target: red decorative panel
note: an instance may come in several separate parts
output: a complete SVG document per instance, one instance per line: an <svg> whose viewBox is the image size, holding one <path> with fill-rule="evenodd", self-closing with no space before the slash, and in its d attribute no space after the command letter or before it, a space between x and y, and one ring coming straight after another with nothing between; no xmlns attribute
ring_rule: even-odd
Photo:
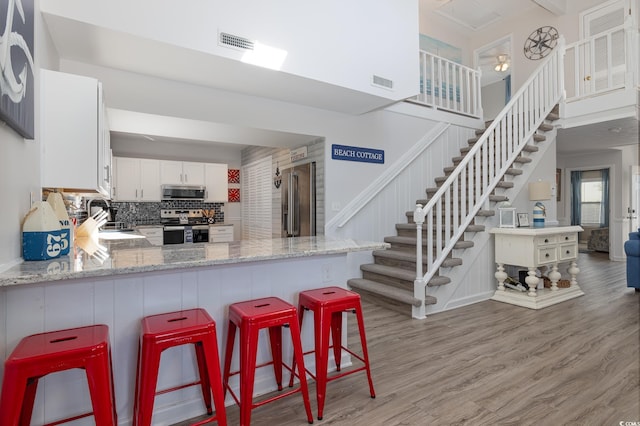
<svg viewBox="0 0 640 426"><path fill-rule="evenodd" d="M228 188L228 202L240 202L240 189L238 188Z"/></svg>
<svg viewBox="0 0 640 426"><path fill-rule="evenodd" d="M228 169L228 183L240 183L240 170L238 169Z"/></svg>

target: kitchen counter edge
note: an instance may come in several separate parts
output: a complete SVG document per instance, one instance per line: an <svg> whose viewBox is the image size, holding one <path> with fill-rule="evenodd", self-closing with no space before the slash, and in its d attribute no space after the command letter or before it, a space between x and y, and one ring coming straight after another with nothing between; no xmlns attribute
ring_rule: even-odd
<svg viewBox="0 0 640 426"><path fill-rule="evenodd" d="M137 273L194 268L201 267L314 256L340 254L389 248L389 243L318 237L298 237L267 240L245 240L226 243L204 243L173 246L147 246L120 248L115 244L108 244L110 257L102 265L92 264L87 259L81 266L70 255L46 261L28 261L22 262L0 273L0 287L96 277L105 277ZM122 256L126 261L119 263L115 260Z"/></svg>

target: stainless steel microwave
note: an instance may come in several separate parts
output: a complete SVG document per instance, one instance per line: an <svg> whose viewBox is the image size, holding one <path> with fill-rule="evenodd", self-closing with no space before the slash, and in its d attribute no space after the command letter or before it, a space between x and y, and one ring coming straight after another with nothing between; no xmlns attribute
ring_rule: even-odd
<svg viewBox="0 0 640 426"><path fill-rule="evenodd" d="M162 185L161 188L162 196L162 200L204 200L206 196L206 188L203 186L172 185L171 185Z"/></svg>

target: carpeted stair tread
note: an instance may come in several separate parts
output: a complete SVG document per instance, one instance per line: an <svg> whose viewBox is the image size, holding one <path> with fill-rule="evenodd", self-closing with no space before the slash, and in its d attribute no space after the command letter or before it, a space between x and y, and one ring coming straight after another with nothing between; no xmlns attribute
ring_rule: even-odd
<svg viewBox="0 0 640 426"><path fill-rule="evenodd" d="M364 264L360 265L360 270L364 271L395 278L405 281L413 282L415 280L416 276L415 270L410 270L397 267L375 264Z"/></svg>
<svg viewBox="0 0 640 426"><path fill-rule="evenodd" d="M488 217L495 216L495 211L493 210L479 210L476 214L477 217ZM414 211L407 211L406 214L407 217L412 219L413 217ZM453 217L453 212L451 212L451 216ZM443 215L444 217L444 213L443 211ZM415 224L414 227L415 229Z"/></svg>
<svg viewBox="0 0 640 426"><path fill-rule="evenodd" d="M411 264L412 270L415 271L415 267L416 253L394 250L377 250L372 253L377 265L378 264L377 260L389 260L403 263L406 265L384 265L389 266L405 267ZM443 261L442 267L450 267L459 266L463 264L462 258L448 258ZM427 263L428 259L426 254L423 254L423 264Z"/></svg>
<svg viewBox="0 0 640 426"><path fill-rule="evenodd" d="M550 124L546 123L542 123L538 128L538 130L544 131L546 131L544 132L553 130L554 126Z"/></svg>
<svg viewBox="0 0 640 426"><path fill-rule="evenodd" d="M350 288L357 292L358 289L372 293L403 303L409 304L417 307L421 306L421 301L413 296L413 293L408 291L378 283L373 281L361 278L348 279L347 283ZM437 303L437 298L430 296L426 296L425 300L425 304L433 304Z"/></svg>
<svg viewBox="0 0 640 426"><path fill-rule="evenodd" d="M546 141L546 137L545 135L537 134L537 133L533 135L533 138L534 142L539 142Z"/></svg>
<svg viewBox="0 0 640 426"><path fill-rule="evenodd" d="M410 246L415 249L416 243L416 236L405 236L399 235L397 236L391 236L383 238L385 242L392 244L392 249L388 250L393 252L393 246L394 244ZM474 245L473 241L458 240L454 245L454 249L465 249L473 247ZM404 229L410 229L415 233L415 225L409 224L398 224L397 227L408 226ZM423 245L427 246L426 245L427 240L423 237ZM415 257L415 251L414 254Z"/></svg>
<svg viewBox="0 0 640 426"><path fill-rule="evenodd" d="M360 270L376 274L394 278L409 282L415 281L415 270L410 270L388 266L375 264L364 264L360 266ZM438 286L447 284L451 282L450 278L443 276L436 275L426 284L429 286Z"/></svg>

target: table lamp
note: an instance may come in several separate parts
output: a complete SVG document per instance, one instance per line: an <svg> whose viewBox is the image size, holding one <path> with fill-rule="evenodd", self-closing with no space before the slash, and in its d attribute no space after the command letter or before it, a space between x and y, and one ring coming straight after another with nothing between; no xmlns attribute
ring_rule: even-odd
<svg viewBox="0 0 640 426"><path fill-rule="evenodd" d="M549 182L545 181L538 181L536 182L530 182L528 186L530 201L536 201L533 210L533 227L544 227L545 223L546 209L542 201L551 199L551 186Z"/></svg>

